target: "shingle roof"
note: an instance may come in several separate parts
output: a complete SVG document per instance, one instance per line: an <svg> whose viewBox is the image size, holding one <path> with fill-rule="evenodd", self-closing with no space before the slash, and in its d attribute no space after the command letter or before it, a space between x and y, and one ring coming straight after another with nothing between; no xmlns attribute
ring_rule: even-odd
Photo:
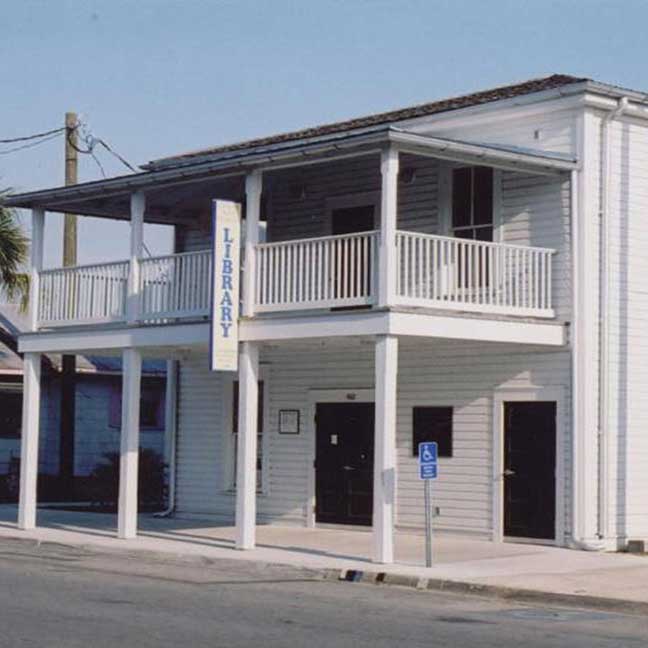
<svg viewBox="0 0 648 648"><path fill-rule="evenodd" d="M411 119L517 97L533 93L550 90L577 83L589 81L590 79L560 74L553 75L446 99L342 121L221 146L204 149L151 161L145 168L152 169L161 166L171 166L175 163L185 163L192 158L256 147L265 146L307 138L329 135L344 131L403 121Z"/></svg>

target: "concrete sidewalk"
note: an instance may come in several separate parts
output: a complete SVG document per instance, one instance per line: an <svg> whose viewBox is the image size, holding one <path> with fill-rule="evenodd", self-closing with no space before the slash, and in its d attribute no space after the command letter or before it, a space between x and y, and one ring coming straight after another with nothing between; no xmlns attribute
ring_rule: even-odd
<svg viewBox="0 0 648 648"><path fill-rule="evenodd" d="M593 553L544 546L493 542L445 536L434 538L435 565L428 569L423 566L424 538L419 534L398 533L396 537L396 565L374 565L368 558L371 552L371 534L366 531L273 526L259 526L257 530L257 550L243 552L234 550L234 528L209 521L178 519L160 519L140 515L140 536L134 540L115 539L116 515L38 509L38 529L27 533L16 528L16 507L0 505L0 537L29 539L109 551L143 551L185 558L248 560L289 565L318 570L354 570L463 584L467 586L533 591L540 593L583 597L584 602L590 597L645 604L648 613L648 557L623 554Z"/></svg>

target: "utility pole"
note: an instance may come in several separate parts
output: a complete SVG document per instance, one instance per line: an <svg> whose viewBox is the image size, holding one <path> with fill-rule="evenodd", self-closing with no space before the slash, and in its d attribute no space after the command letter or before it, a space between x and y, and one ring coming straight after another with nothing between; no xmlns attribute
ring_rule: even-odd
<svg viewBox="0 0 648 648"><path fill-rule="evenodd" d="M76 129L77 121L77 113L67 112L65 118L66 135L65 142L65 186L77 184L78 180L78 137ZM63 266L74 266L77 262L77 215L65 213L63 251Z"/></svg>
<svg viewBox="0 0 648 648"><path fill-rule="evenodd" d="M59 473L61 484L61 491L65 498L74 498L74 461L75 439L76 383L76 359L74 355L63 355L62 360L60 419ZM72 185L78 183L77 118L76 113L68 112L65 116L65 186ZM77 265L77 215L66 213L64 218L63 251L63 267Z"/></svg>

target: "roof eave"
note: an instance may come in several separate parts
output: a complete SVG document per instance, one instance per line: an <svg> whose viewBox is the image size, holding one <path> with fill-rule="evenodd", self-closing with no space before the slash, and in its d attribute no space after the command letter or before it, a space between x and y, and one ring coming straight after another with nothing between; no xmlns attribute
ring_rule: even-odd
<svg viewBox="0 0 648 648"><path fill-rule="evenodd" d="M242 151L225 155L220 159L180 168L147 172L99 181L20 194L6 198L5 203L8 207L43 208L52 211L62 211L73 202L123 194L185 182L196 181L220 171L224 175L241 175L253 168L271 169L281 166L294 166L328 153L342 153L356 150L359 156L377 152L389 142L408 152L467 163L481 163L515 171L528 171L532 173L558 173L576 168L577 162L572 159L560 159L550 154L534 153L521 153L490 145L464 142L417 134L387 126L364 133L350 133L327 140L288 147L284 146L259 152Z"/></svg>

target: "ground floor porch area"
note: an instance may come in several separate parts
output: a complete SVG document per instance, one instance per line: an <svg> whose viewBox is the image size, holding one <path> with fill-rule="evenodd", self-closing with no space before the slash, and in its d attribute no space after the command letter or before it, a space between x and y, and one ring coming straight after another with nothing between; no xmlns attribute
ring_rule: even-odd
<svg viewBox="0 0 648 648"><path fill-rule="evenodd" d="M162 519L147 515L140 515L138 538L115 541L116 515L85 513L38 508L38 528L26 531L16 528L16 506L4 505L0 507L0 539L19 538L60 544L105 552L145 552L149 556L181 558L192 561L247 560L271 564L283 564L316 571L332 569L365 571L535 591L549 593L599 597L648 603L648 557L616 553L578 552L556 547L517 543L496 543L448 534L438 534L434 540L434 566L424 568L424 538L420 533L398 532L394 535L397 564L379 566L371 563L371 532L354 529L313 529L291 526L257 525L257 546L251 551L235 551L236 528L207 519L167 518Z"/></svg>

